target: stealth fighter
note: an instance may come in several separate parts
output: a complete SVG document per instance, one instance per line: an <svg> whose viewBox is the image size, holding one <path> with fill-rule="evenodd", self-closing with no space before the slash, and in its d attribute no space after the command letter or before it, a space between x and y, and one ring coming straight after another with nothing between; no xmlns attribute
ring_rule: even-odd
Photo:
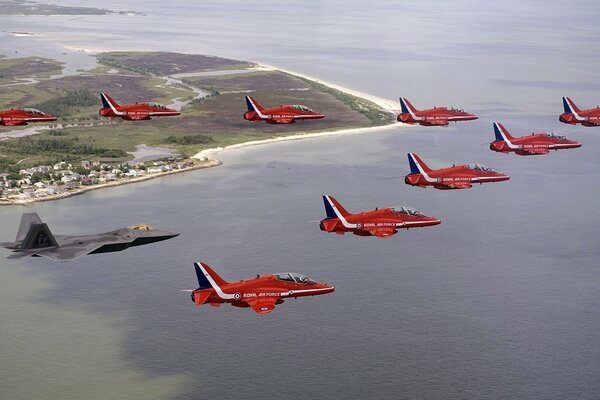
<svg viewBox="0 0 600 400"><path fill-rule="evenodd" d="M5 243L0 243L4 247L15 252L7 258L13 259L31 256L37 257L42 256L55 261L67 261L74 260L85 255L121 251L133 246L143 245L165 240L178 236L179 234L160 230L149 225L140 224L118 229L113 231L98 234L77 236L55 235L51 232L46 223L41 220L37 213L23 213L21 221L15 242Z"/></svg>

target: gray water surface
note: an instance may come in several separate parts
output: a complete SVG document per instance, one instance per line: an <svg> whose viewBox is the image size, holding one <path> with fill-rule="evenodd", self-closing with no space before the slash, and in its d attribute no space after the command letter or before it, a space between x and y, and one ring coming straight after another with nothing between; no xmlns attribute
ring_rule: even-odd
<svg viewBox="0 0 600 400"><path fill-rule="evenodd" d="M89 256L68 264L32 258L14 262L0 257L0 392L5 398L108 399L368 398L373 399L598 399L600 395L600 273L599 268L600 130L559 124L560 97L567 94L584 107L598 102L598 5L594 2L513 2L493 3L428 1L412 4L390 1L297 3L260 4L234 1L207 4L176 1L108 2L102 7L136 9L146 16L60 17L0 17L2 29L40 34L0 41L1 52L48 55L48 42L83 48L184 51L268 62L383 97L408 96L417 107L448 104L479 112L481 119L444 128L394 127L387 131L274 144L220 154L224 166L93 192L63 200L24 207L0 207L0 241L14 240L21 212L35 209L56 233L91 233L143 222L183 233L175 239L118 253ZM249 309L195 307L184 290L197 286L192 263L205 260L229 281L288 269L337 286L335 294L287 301L270 314L258 317ZM390 239L330 235L318 230L318 221L325 216L321 195L334 194L350 212L406 204L443 220L440 226L400 232ZM512 180L456 192L414 188L404 185L409 150L437 168L464 162L479 162L510 175ZM583 142L583 148L530 157L496 154L487 149L496 119L514 134L551 130Z"/></svg>

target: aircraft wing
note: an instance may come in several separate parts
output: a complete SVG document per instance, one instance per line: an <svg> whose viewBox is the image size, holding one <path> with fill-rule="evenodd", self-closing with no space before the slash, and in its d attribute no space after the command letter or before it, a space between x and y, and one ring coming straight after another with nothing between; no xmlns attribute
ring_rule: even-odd
<svg viewBox="0 0 600 400"><path fill-rule="evenodd" d="M27 125L27 122L23 120L7 120L5 119L2 121L4 126L14 126Z"/></svg>
<svg viewBox="0 0 600 400"><path fill-rule="evenodd" d="M143 120L150 119L150 114L148 113L138 113L131 115L132 114L127 115L127 118L131 120Z"/></svg>
<svg viewBox="0 0 600 400"><path fill-rule="evenodd" d="M36 255L45 257L52 260L57 261L70 261L75 260L85 255L89 254L98 249L104 245L103 243L93 242L89 242L81 245L73 246L67 245L51 249L37 251Z"/></svg>
<svg viewBox="0 0 600 400"><path fill-rule="evenodd" d="M549 149L545 147L540 147L542 148L533 148L525 150L532 154L547 154L549 153Z"/></svg>
<svg viewBox="0 0 600 400"><path fill-rule="evenodd" d="M425 117L425 122L430 125L448 125L448 119L446 118L437 117L435 118Z"/></svg>
<svg viewBox="0 0 600 400"><path fill-rule="evenodd" d="M466 181L457 181L449 184L447 185L451 188L456 189L464 189L471 188L472 186L470 182Z"/></svg>
<svg viewBox="0 0 600 400"><path fill-rule="evenodd" d="M277 297L262 297L250 299L245 301L256 313L261 314L265 314L271 312L275 307L276 303L278 299Z"/></svg>
<svg viewBox="0 0 600 400"><path fill-rule="evenodd" d="M363 228L363 229L376 236L381 238L385 238L390 237L396 233L396 230L390 227L380 228L382 227L377 227L373 228Z"/></svg>
<svg viewBox="0 0 600 400"><path fill-rule="evenodd" d="M273 121L270 123L279 124L290 124L295 122L296 121L292 118L274 118L269 121Z"/></svg>

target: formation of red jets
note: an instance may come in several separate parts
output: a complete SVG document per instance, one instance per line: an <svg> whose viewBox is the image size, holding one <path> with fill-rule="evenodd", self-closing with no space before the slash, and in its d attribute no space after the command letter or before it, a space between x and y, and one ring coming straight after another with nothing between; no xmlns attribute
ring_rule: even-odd
<svg viewBox="0 0 600 400"><path fill-rule="evenodd" d="M260 314L269 313L286 299L325 294L333 292L335 287L316 282L301 274L293 273L280 273L259 276L237 282L228 282L223 279L205 263L194 263L199 286L196 290L190 290L192 301L199 306L205 304L218 307L225 302L237 307L248 307ZM324 195L323 199L327 218L320 221L319 227L323 231L340 235L350 233L360 236L391 237L400 230L441 224L440 220L404 206L379 208L354 214L350 213L331 195ZM477 183L481 184L509 180L510 176L479 164L463 164L435 170L428 167L420 157L413 153L408 153L410 173L405 176L405 184L423 188L430 186L439 190L468 189ZM540 155L555 150L581 147L581 143L553 133L536 133L514 138L501 123L494 122L495 140L489 144L492 151L522 155ZM246 96L247 111L242 115L245 120L270 124L291 124L297 121L326 118L322 114L302 105L285 105L265 109L252 96ZM401 113L397 115L397 120L402 123L426 126L446 126L451 122L475 120L477 116L455 108L437 107L419 111L405 98L400 98ZM149 120L153 117L178 116L180 112L152 102L120 105L105 93L101 93L102 107L98 113L102 116L132 121ZM600 107L581 111L569 97L563 97L564 112L558 119L565 124L580 124L584 126L600 126ZM58 119L30 107L0 111L0 126L26 125L30 122L52 122Z"/></svg>

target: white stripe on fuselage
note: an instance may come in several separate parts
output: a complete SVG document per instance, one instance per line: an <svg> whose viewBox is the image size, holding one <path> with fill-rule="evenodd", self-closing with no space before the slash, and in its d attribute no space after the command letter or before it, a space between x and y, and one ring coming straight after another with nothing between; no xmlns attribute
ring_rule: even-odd
<svg viewBox="0 0 600 400"><path fill-rule="evenodd" d="M402 98L402 102L409 112L409 113L414 120L422 120L425 118L423 117L419 117L415 115L415 114L409 105L406 99L404 98Z"/></svg>
<svg viewBox="0 0 600 400"><path fill-rule="evenodd" d="M198 265L207 279L208 279L211 285L215 290L218 296L222 299L226 300L235 298L235 295L226 293L221 289L211 276L205 269L201 263L198 263Z"/></svg>
<svg viewBox="0 0 600 400"><path fill-rule="evenodd" d="M571 113L575 116L576 120L580 121L584 121L587 119L583 117L582 117L575 111L575 107L571 100L567 98L566 99L566 100L569 106Z"/></svg>
<svg viewBox="0 0 600 400"><path fill-rule="evenodd" d="M292 297L297 294L316 293L325 291L329 291L332 289L330 288L321 288L319 289L309 289L295 290L291 290L287 292L283 292L281 293L281 297L286 297L290 296Z"/></svg>
<svg viewBox="0 0 600 400"><path fill-rule="evenodd" d="M504 130L499 124L495 123L495 127L497 128L501 135L503 139L507 144L509 148L514 149L519 149L519 146L512 143L507 137L504 131Z"/></svg>
<svg viewBox="0 0 600 400"><path fill-rule="evenodd" d="M257 114L258 114L260 118L267 119L271 119L271 115L262 114L258 107L255 105L253 100L248 96L248 99L252 105L252 106Z"/></svg>
<svg viewBox="0 0 600 400"><path fill-rule="evenodd" d="M411 152L411 158L413 162L414 162L421 174L425 179L427 182L432 183L436 183L437 181L437 179L435 178L431 178L424 170L420 164L413 155Z"/></svg>
<svg viewBox="0 0 600 400"><path fill-rule="evenodd" d="M326 197L330 205L334 211L338 218L342 223L344 227L349 228L357 228L359 224L350 224L341 213L340 213L335 205L327 195L326 196Z"/></svg>
<svg viewBox="0 0 600 400"><path fill-rule="evenodd" d="M124 112L118 111L112 103L104 93L102 93L102 96L104 99L109 105L113 112L117 115L124 115Z"/></svg>

